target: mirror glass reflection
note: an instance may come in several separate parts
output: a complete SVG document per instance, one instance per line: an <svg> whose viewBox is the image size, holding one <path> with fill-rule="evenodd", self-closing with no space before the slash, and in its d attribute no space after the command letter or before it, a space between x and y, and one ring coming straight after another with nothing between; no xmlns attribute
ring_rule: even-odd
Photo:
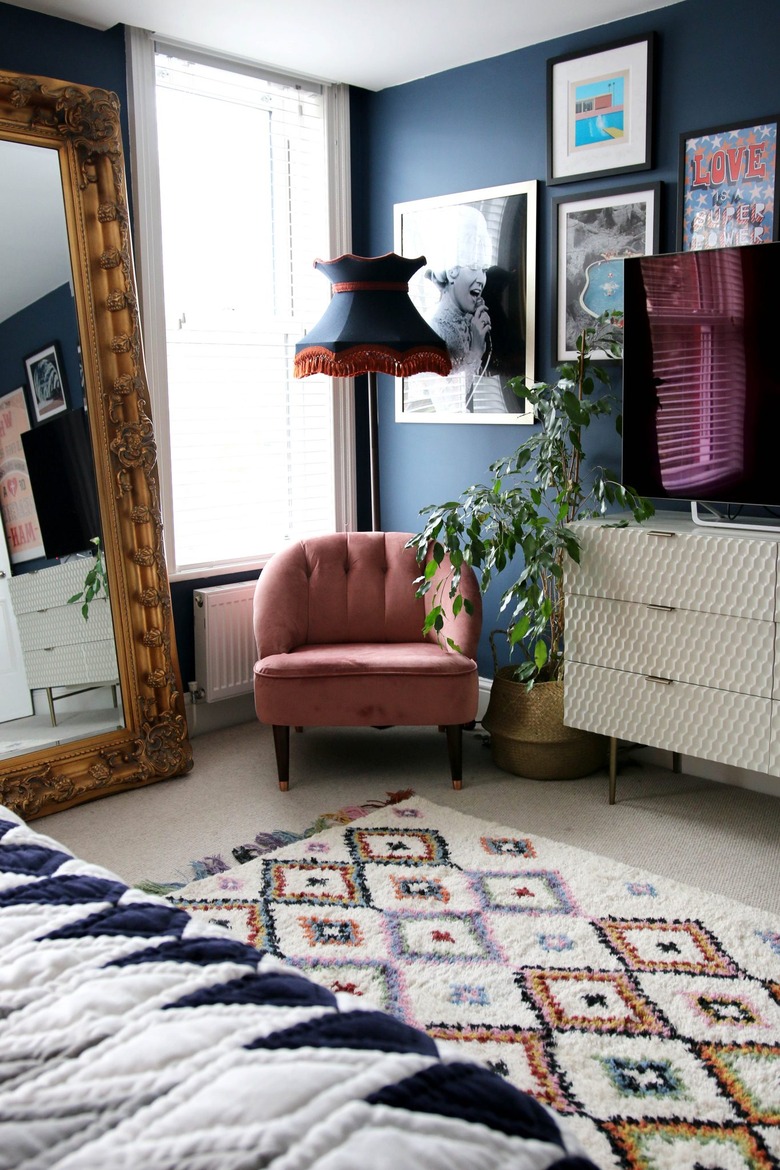
<svg viewBox="0 0 780 1170"><path fill-rule="evenodd" d="M56 150L0 139L0 495L0 760L124 727L108 586L102 554L102 534L91 444L58 154Z"/></svg>

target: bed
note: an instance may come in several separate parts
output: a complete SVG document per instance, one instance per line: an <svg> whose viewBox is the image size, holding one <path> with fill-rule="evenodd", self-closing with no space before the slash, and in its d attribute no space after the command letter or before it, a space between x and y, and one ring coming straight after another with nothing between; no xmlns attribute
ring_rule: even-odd
<svg viewBox="0 0 780 1170"><path fill-rule="evenodd" d="M122 1170L252 1170L375 1170L419 1167L428 1170L594 1170L553 1113L485 1068L450 1058L425 1035L345 994L334 994L274 957L233 940L221 926L196 923L185 911L124 884L115 874L83 861L0 805L0 1170Z"/></svg>

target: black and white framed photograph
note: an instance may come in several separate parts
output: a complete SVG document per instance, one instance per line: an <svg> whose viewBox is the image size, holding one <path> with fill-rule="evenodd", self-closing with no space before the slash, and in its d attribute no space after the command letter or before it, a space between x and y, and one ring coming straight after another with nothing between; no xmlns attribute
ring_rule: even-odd
<svg viewBox="0 0 780 1170"><path fill-rule="evenodd" d="M615 42L585 53L573 53L550 59L547 64L548 181L550 185L647 169L651 166L653 95L653 57L655 33L643 37Z"/></svg>
<svg viewBox="0 0 780 1170"><path fill-rule="evenodd" d="M452 372L446 377L426 373L396 380L396 419L403 422L505 424L532 423L534 414L508 384L515 377L535 378L535 336L537 185L536 180L397 204L394 209L396 253L410 258L425 257L425 262L410 280L409 295L416 308L446 344L452 363Z"/></svg>
<svg viewBox="0 0 780 1170"><path fill-rule="evenodd" d="M555 244L554 280L557 327L554 332L553 363L576 358L576 340L586 326L594 323L605 312L623 313L624 301L623 260L632 256L650 255L658 251L660 182L574 198L567 196L554 198L554 223L553 236ZM602 353L597 355L601 361L610 356Z"/></svg>
<svg viewBox="0 0 780 1170"><path fill-rule="evenodd" d="M53 342L25 359L30 396L35 422L40 423L59 413L68 409L65 383L57 343Z"/></svg>

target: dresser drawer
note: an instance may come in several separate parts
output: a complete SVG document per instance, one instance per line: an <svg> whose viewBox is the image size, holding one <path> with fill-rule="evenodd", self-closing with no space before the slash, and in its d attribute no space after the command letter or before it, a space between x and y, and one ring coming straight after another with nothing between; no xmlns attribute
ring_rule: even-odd
<svg viewBox="0 0 780 1170"><path fill-rule="evenodd" d="M95 563L94 558L89 557L12 577L9 582L13 607L17 615L66 605L70 597L83 590L86 576Z"/></svg>
<svg viewBox="0 0 780 1170"><path fill-rule="evenodd" d="M768 773L773 776L780 776L780 702L772 702L772 713L771 732Z"/></svg>
<svg viewBox="0 0 780 1170"><path fill-rule="evenodd" d="M772 676L775 653L776 625L772 622L677 609L669 610L602 597L569 594L566 599L566 662L577 661L643 675L654 675L678 681L766 697L772 695Z"/></svg>
<svg viewBox="0 0 780 1170"><path fill-rule="evenodd" d="M113 682L118 679L118 671L113 640L54 647L50 650L39 649L24 655L28 686L32 689L52 687L87 685Z"/></svg>
<svg viewBox="0 0 780 1170"><path fill-rule="evenodd" d="M643 676L572 661L566 664L564 691L564 720L567 725L663 749L761 772L769 771L770 747L771 700L754 696L684 683L667 684L650 681Z"/></svg>
<svg viewBox="0 0 780 1170"><path fill-rule="evenodd" d="M88 620L84 619L79 604L65 605L19 615L17 621L22 648L25 653L58 645L62 646L86 642L105 641L114 638L109 607L106 599L95 599L90 603Z"/></svg>
<svg viewBox="0 0 780 1170"><path fill-rule="evenodd" d="M670 524L654 527L653 522L617 529L598 522L576 522L573 527L581 546L581 563L566 562L567 592L664 605L769 621L774 618L777 583L777 540L705 531L688 531Z"/></svg>

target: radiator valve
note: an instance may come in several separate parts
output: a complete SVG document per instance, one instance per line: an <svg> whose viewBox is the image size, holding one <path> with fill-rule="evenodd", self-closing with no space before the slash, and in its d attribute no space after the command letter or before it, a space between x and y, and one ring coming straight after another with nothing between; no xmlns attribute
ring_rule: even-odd
<svg viewBox="0 0 780 1170"><path fill-rule="evenodd" d="M197 681L190 681L188 684L188 689L190 693L192 703L194 704L202 701L205 697L205 690L199 686Z"/></svg>

